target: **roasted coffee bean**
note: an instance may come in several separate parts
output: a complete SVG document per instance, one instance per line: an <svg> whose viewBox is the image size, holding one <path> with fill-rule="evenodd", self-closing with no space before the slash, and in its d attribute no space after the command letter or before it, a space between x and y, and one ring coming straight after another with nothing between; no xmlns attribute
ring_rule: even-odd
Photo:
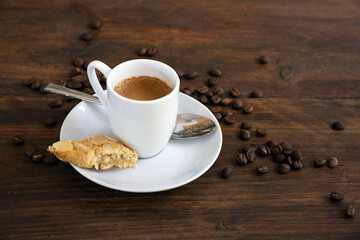
<svg viewBox="0 0 360 240"><path fill-rule="evenodd" d="M344 199L344 193L338 192L331 192L330 195L330 199L336 201L340 201Z"/></svg>
<svg viewBox="0 0 360 240"><path fill-rule="evenodd" d="M83 33L80 37L81 40L86 41L91 41L92 39L92 35L88 32L84 32L86 33Z"/></svg>
<svg viewBox="0 0 360 240"><path fill-rule="evenodd" d="M265 165L263 166L261 166L257 168L257 172L260 174L264 174L268 172L269 171L269 167Z"/></svg>
<svg viewBox="0 0 360 240"><path fill-rule="evenodd" d="M192 91L188 88L184 88L182 91L183 93L187 95L191 95L192 93Z"/></svg>
<svg viewBox="0 0 360 240"><path fill-rule="evenodd" d="M255 144L251 143L247 144L246 144L243 149L244 152L252 151L256 151L257 147Z"/></svg>
<svg viewBox="0 0 360 240"><path fill-rule="evenodd" d="M278 169L278 172L282 174L285 174L291 171L291 166L285 163L284 163L280 164L280 165Z"/></svg>
<svg viewBox="0 0 360 240"><path fill-rule="evenodd" d="M218 81L214 78L208 78L207 83L208 86L210 87L214 86L217 82Z"/></svg>
<svg viewBox="0 0 360 240"><path fill-rule="evenodd" d="M25 86L31 86L34 81L35 83L36 79L34 78L28 78L30 79L26 79L23 81Z"/></svg>
<svg viewBox="0 0 360 240"><path fill-rule="evenodd" d="M253 123L246 121L248 122L242 122L240 127L243 129L249 130L250 128L251 130L252 124Z"/></svg>
<svg viewBox="0 0 360 240"><path fill-rule="evenodd" d="M204 94L204 95L210 98L215 95L213 93L212 91L209 91Z"/></svg>
<svg viewBox="0 0 360 240"><path fill-rule="evenodd" d="M224 117L224 121L225 123L230 125L231 124L235 123L236 121L236 120L233 116L229 115Z"/></svg>
<svg viewBox="0 0 360 240"><path fill-rule="evenodd" d="M42 161L44 157L42 153L36 153L34 154L33 154L31 158L32 162L38 163L38 162Z"/></svg>
<svg viewBox="0 0 360 240"><path fill-rule="evenodd" d="M100 77L100 81L104 83L106 83L107 82L107 78L103 75Z"/></svg>
<svg viewBox="0 0 360 240"><path fill-rule="evenodd" d="M242 108L244 109L242 109L244 114L250 114L254 109L253 105L249 104L247 104Z"/></svg>
<svg viewBox="0 0 360 240"><path fill-rule="evenodd" d="M147 51L148 50L144 47L139 47L136 52L138 56L145 56Z"/></svg>
<svg viewBox="0 0 360 240"><path fill-rule="evenodd" d="M100 20L94 19L89 23L89 27L93 29L97 29L101 28L102 24L102 22Z"/></svg>
<svg viewBox="0 0 360 240"><path fill-rule="evenodd" d="M355 216L355 206L351 205L347 205L349 206L346 206L345 211L345 215L347 218L351 218Z"/></svg>
<svg viewBox="0 0 360 240"><path fill-rule="evenodd" d="M82 66L83 70L87 70L87 68L89 64L89 62L85 60L84 59L84 64Z"/></svg>
<svg viewBox="0 0 360 240"><path fill-rule="evenodd" d="M72 89L78 89L82 87L82 83L77 81L68 81L67 83L67 87L71 88Z"/></svg>
<svg viewBox="0 0 360 240"><path fill-rule="evenodd" d="M158 51L157 47L151 47L147 49L146 54L146 55L150 57L154 56L157 52Z"/></svg>
<svg viewBox="0 0 360 240"><path fill-rule="evenodd" d="M283 161L291 166L293 165L293 162L290 156L286 156L285 161Z"/></svg>
<svg viewBox="0 0 360 240"><path fill-rule="evenodd" d="M47 126L52 127L56 126L57 122L56 119L52 118L47 118L46 120L45 118L44 124Z"/></svg>
<svg viewBox="0 0 360 240"><path fill-rule="evenodd" d="M282 149L281 145L275 145L271 147L269 147L271 151L272 154L278 154L282 153Z"/></svg>
<svg viewBox="0 0 360 240"><path fill-rule="evenodd" d="M246 153L247 158L249 162L253 162L256 158L256 148L254 149L249 149Z"/></svg>
<svg viewBox="0 0 360 240"><path fill-rule="evenodd" d="M266 145L269 147L274 147L278 145L277 141L272 140L268 140L270 141L267 141Z"/></svg>
<svg viewBox="0 0 360 240"><path fill-rule="evenodd" d="M214 113L214 115L218 122L220 122L221 121L223 117L221 113Z"/></svg>
<svg viewBox="0 0 360 240"><path fill-rule="evenodd" d="M221 112L222 108L218 106L215 106L213 107L209 110L213 113Z"/></svg>
<svg viewBox="0 0 360 240"><path fill-rule="evenodd" d="M275 154L274 157L274 161L279 163L283 163L285 161L286 157L284 154Z"/></svg>
<svg viewBox="0 0 360 240"><path fill-rule="evenodd" d="M80 83L87 81L87 77L84 75L75 75L77 76L73 76L71 79L71 81L76 82L82 82Z"/></svg>
<svg viewBox="0 0 360 240"><path fill-rule="evenodd" d="M242 166L247 164L248 162L248 160L245 154L241 153L240 152L237 156L236 161L239 165L243 165Z"/></svg>
<svg viewBox="0 0 360 240"><path fill-rule="evenodd" d="M328 162L328 167L333 168L337 167L338 163L338 159L336 157L332 157L328 159L327 164Z"/></svg>
<svg viewBox="0 0 360 240"><path fill-rule="evenodd" d="M92 87L89 81L87 80L81 83L83 88L92 88Z"/></svg>
<svg viewBox="0 0 360 240"><path fill-rule="evenodd" d="M216 68L213 68L209 70L209 74L212 76L217 77L221 76L222 74L221 70L220 70Z"/></svg>
<svg viewBox="0 0 360 240"><path fill-rule="evenodd" d="M234 114L230 111L221 111L220 113L224 116L223 117L227 116L231 116Z"/></svg>
<svg viewBox="0 0 360 240"><path fill-rule="evenodd" d="M281 142L280 144L283 150L283 152L285 155L289 155L293 152L293 148L292 145L286 142Z"/></svg>
<svg viewBox="0 0 360 240"><path fill-rule="evenodd" d="M231 104L232 103L232 99L230 98L223 98L221 102L222 105L227 106Z"/></svg>
<svg viewBox="0 0 360 240"><path fill-rule="evenodd" d="M293 161L293 165L292 165L294 169L296 169L297 170L302 168L303 166L302 162L300 161Z"/></svg>
<svg viewBox="0 0 360 240"><path fill-rule="evenodd" d="M41 86L41 82L37 80L36 80L31 84L31 88L34 90L36 90L40 88Z"/></svg>
<svg viewBox="0 0 360 240"><path fill-rule="evenodd" d="M208 99L205 95L201 95L200 98L200 102L205 105L208 103Z"/></svg>
<svg viewBox="0 0 360 240"><path fill-rule="evenodd" d="M25 148L24 152L27 157L29 158L33 157L31 156L34 155L36 151L34 147L30 146L29 146Z"/></svg>
<svg viewBox="0 0 360 240"><path fill-rule="evenodd" d="M14 136L13 139L13 143L16 145L20 145L24 144L24 139L18 136Z"/></svg>
<svg viewBox="0 0 360 240"><path fill-rule="evenodd" d="M217 95L213 95L215 96L211 97L212 103L216 105L220 103L222 100L223 99L219 96Z"/></svg>
<svg viewBox="0 0 360 240"><path fill-rule="evenodd" d="M82 90L84 93L91 94L91 95L95 93L93 89L89 87L88 87L86 88L85 88Z"/></svg>
<svg viewBox="0 0 360 240"><path fill-rule="evenodd" d="M302 161L303 157L302 158L302 153L300 151L296 150L294 150L291 154L291 156L290 154L292 160L295 161Z"/></svg>
<svg viewBox="0 0 360 240"><path fill-rule="evenodd" d="M264 97L264 95L262 91L258 90L254 90L250 93L250 97L255 98L260 98Z"/></svg>
<svg viewBox="0 0 360 240"><path fill-rule="evenodd" d="M344 130L345 128L345 124L342 122L336 121L338 122L334 122L332 125L332 129L335 130Z"/></svg>
<svg viewBox="0 0 360 240"><path fill-rule="evenodd" d="M229 167L224 168L221 172L221 177L225 179L229 177L230 177L231 173L232 173L232 169Z"/></svg>
<svg viewBox="0 0 360 240"><path fill-rule="evenodd" d="M184 75L183 71L182 71L179 69L174 69L177 74L179 77L180 78L182 78Z"/></svg>
<svg viewBox="0 0 360 240"><path fill-rule="evenodd" d="M75 98L67 96L65 98L66 102L73 102L71 101L75 100Z"/></svg>
<svg viewBox="0 0 360 240"><path fill-rule="evenodd" d="M55 100L50 103L50 107L55 108L61 107L63 105L63 101L59 99L57 100Z"/></svg>
<svg viewBox="0 0 360 240"><path fill-rule="evenodd" d="M265 157L271 154L271 151L269 147L265 145L262 145L258 147L257 152L260 156Z"/></svg>
<svg viewBox="0 0 360 240"><path fill-rule="evenodd" d="M233 100L232 108L238 110L239 108L240 110L243 104L241 100L240 99L237 99Z"/></svg>
<svg viewBox="0 0 360 240"><path fill-rule="evenodd" d="M51 165L55 164L59 161L58 158L56 158L53 154L46 152L48 153L44 153L44 162L47 164Z"/></svg>
<svg viewBox="0 0 360 240"><path fill-rule="evenodd" d="M262 137L267 135L268 131L268 130L263 128L260 128L256 129L256 133L258 137L259 136Z"/></svg>
<svg viewBox="0 0 360 240"><path fill-rule="evenodd" d="M230 91L231 96L235 98L239 98L241 93L240 94L240 90L236 88L231 88Z"/></svg>
<svg viewBox="0 0 360 240"><path fill-rule="evenodd" d="M186 73L185 76L187 79L191 79L195 78L198 74L196 71L193 71Z"/></svg>
<svg viewBox="0 0 360 240"><path fill-rule="evenodd" d="M209 91L209 88L205 86L203 86L199 88L198 87L197 92L200 94L204 94Z"/></svg>
<svg viewBox="0 0 360 240"><path fill-rule="evenodd" d="M264 64L268 63L268 57L265 55L261 55L258 59L258 61L260 64Z"/></svg>
<svg viewBox="0 0 360 240"><path fill-rule="evenodd" d="M75 67L82 67L84 64L84 59L80 57L77 57L73 59L72 62Z"/></svg>
<svg viewBox="0 0 360 240"><path fill-rule="evenodd" d="M322 157L315 159L314 162L314 166L316 167L320 167L325 166L327 162L326 158Z"/></svg>
<svg viewBox="0 0 360 240"><path fill-rule="evenodd" d="M79 75L83 73L83 69L79 67L75 67L72 71L72 75L74 76Z"/></svg>
<svg viewBox="0 0 360 240"><path fill-rule="evenodd" d="M224 90L220 87L218 87L214 89L213 92L215 95L219 95L219 96L223 94L224 94Z"/></svg>
<svg viewBox="0 0 360 240"><path fill-rule="evenodd" d="M240 132L240 138L245 141L250 139L251 134L250 131L243 129L241 129Z"/></svg>

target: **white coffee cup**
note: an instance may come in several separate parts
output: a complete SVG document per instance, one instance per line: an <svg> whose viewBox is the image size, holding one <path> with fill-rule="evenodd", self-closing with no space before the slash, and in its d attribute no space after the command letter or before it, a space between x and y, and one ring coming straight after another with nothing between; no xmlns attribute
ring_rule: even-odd
<svg viewBox="0 0 360 240"><path fill-rule="evenodd" d="M107 110L112 130L120 142L135 150L140 158L149 158L155 156L165 147L169 140L175 125L178 108L180 80L175 71L167 65L158 61L145 59L137 59L124 62L112 69L105 64L99 61L93 61L87 66L88 77L95 92L103 105ZM154 100L146 101L135 100L124 97L114 91L115 86L120 82L126 79L138 76L144 76L155 77L160 79L173 89L168 95ZM107 79L107 91L103 90L96 75L95 69L99 70Z"/></svg>

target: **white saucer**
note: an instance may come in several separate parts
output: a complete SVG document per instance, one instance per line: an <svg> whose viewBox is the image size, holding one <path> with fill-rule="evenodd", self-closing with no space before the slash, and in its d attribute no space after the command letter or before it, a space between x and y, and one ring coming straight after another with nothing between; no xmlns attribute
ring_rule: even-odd
<svg viewBox="0 0 360 240"><path fill-rule="evenodd" d="M181 140L175 140L171 139L163 151L155 157L147 159L138 159L138 168L130 168L122 169L115 167L105 171L99 170L82 168L72 165L79 173L88 179L100 185L113 189L130 192L153 192L162 191L178 187L188 183L196 179L206 172L213 164L216 160L220 152L222 144L222 135L220 126L214 116L206 107L196 100L184 94L180 93L179 104L179 113L191 113L204 116L210 119L216 123L217 129L213 134L195 139ZM73 108L64 121L60 133L60 141L73 140L79 140L83 138L91 137L95 134L100 134L115 138L111 130L107 115L102 106L95 104L85 102L81 102Z"/></svg>

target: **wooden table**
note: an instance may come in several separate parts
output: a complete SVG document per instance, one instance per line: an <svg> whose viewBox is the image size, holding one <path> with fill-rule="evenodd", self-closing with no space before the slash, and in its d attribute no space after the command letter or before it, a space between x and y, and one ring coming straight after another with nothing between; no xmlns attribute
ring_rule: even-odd
<svg viewBox="0 0 360 240"><path fill-rule="evenodd" d="M56 1L0 1L0 129L1 133L0 234L0 239L273 239L360 239L360 216L348 219L344 217L345 205L354 204L360 212L360 162L359 158L360 128L360 4L357 0L253 1ZM62 97L52 94L42 94L24 86L22 81L34 77L44 83L60 83L71 78L72 59L79 56L88 61L98 59L112 66L129 59L140 58L134 53L139 46L157 46L158 52L153 58L186 72L195 70L200 74L193 80L181 79L181 87L201 87L208 77L207 71L214 67L221 69L223 74L218 80L218 86L228 90L232 87L239 88L245 95L255 89L263 91L265 98L244 98L243 103L251 103L256 107L252 114L244 115L239 111L233 111L237 122L231 126L221 123L224 140L220 155L215 163L204 175L187 185L164 192L139 194L116 191L97 185L77 173L71 166L60 163L51 166L44 163L35 164L23 155L25 147L32 146L43 150L58 138L62 122L68 113L78 102L65 102L61 108L49 108L49 102ZM262 144L270 139L289 142L304 154L303 169L283 175L276 173L277 164L269 158L258 157L254 163L243 166L236 165L235 160L237 154L246 143ZM321 157L337 156L341 165L334 169L313 167L313 159ZM252 121L251 138L247 143L239 139L239 126L241 121ZM331 191L345 192L345 200L333 203L328 197ZM87 24L94 18L100 19L104 25L98 30L90 30ZM333 121L345 121L345 131L334 131L329 127ZM55 128L44 127L43 121L50 116L59 120ZM271 169L266 175L256 175L255 168L266 163ZM228 179L219 178L219 172L226 167L232 167L233 173ZM256 137L254 133L257 127L267 128L269 133L265 138ZM15 146L11 141L16 134L26 139L24 146ZM89 30L94 36L91 42L83 42L78 36ZM262 53L270 57L267 64L260 65L255 61Z"/></svg>

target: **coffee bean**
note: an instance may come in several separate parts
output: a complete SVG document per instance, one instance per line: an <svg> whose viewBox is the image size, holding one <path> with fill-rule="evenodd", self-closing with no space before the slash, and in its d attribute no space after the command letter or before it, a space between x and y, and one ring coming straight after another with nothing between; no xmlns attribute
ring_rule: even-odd
<svg viewBox="0 0 360 240"><path fill-rule="evenodd" d="M59 99L57 100L55 100L50 103L50 107L55 108L61 107L63 105L63 101Z"/></svg>
<svg viewBox="0 0 360 240"><path fill-rule="evenodd" d="M314 166L316 167L320 167L324 166L327 162L326 158L322 157L315 159L314 162Z"/></svg>
<svg viewBox="0 0 360 240"><path fill-rule="evenodd" d="M263 128L260 128L256 129L256 133L258 137L259 136L262 137L267 135L268 131L268 130Z"/></svg>
<svg viewBox="0 0 360 240"><path fill-rule="evenodd" d="M257 150L257 146L254 144L252 143L248 143L250 144L246 144L243 149L243 150L245 153L249 151L256 151Z"/></svg>
<svg viewBox="0 0 360 240"><path fill-rule="evenodd" d="M86 93L92 95L95 93L93 89L89 87L85 88L82 90L85 94Z"/></svg>
<svg viewBox="0 0 360 240"><path fill-rule="evenodd" d="M291 171L291 166L285 163L284 163L280 164L280 165L278 169L278 172L282 174L285 174Z"/></svg>
<svg viewBox="0 0 360 240"><path fill-rule="evenodd" d="M96 19L94 19L89 23L89 27L93 29L97 29L101 28L102 24L102 22Z"/></svg>
<svg viewBox="0 0 360 240"><path fill-rule="evenodd" d="M146 55L150 57L154 56L157 52L158 51L157 47L151 47L147 49Z"/></svg>
<svg viewBox="0 0 360 240"><path fill-rule="evenodd" d="M192 93L192 91L188 88L184 88L182 91L183 93L187 95L191 95Z"/></svg>
<svg viewBox="0 0 360 240"><path fill-rule="evenodd" d="M203 86L197 89L197 90L199 94L204 94L209 91L209 88L205 86Z"/></svg>
<svg viewBox="0 0 360 240"><path fill-rule="evenodd" d="M296 150L294 150L291 154L291 156L290 154L292 160L295 161L302 161L303 157L302 158L302 153L300 151Z"/></svg>
<svg viewBox="0 0 360 240"><path fill-rule="evenodd" d="M222 74L221 70L220 70L216 68L213 68L209 70L209 74L212 76L217 77L221 76Z"/></svg>
<svg viewBox="0 0 360 240"><path fill-rule="evenodd" d="M196 71L193 71L186 73L185 76L187 79L191 79L195 78L198 74Z"/></svg>
<svg viewBox="0 0 360 240"><path fill-rule="evenodd" d="M262 91L258 90L254 90L250 93L250 97L255 98L260 98L264 97L264 95Z"/></svg>
<svg viewBox="0 0 360 240"><path fill-rule="evenodd" d="M25 155L29 158L33 157L31 156L34 155L36 151L34 147L30 146L27 146L24 151Z"/></svg>
<svg viewBox="0 0 360 240"><path fill-rule="evenodd" d="M219 95L219 96L223 94L224 94L224 90L220 87L216 87L218 88L215 88L213 92L215 95Z"/></svg>
<svg viewBox="0 0 360 240"><path fill-rule="evenodd" d="M88 32L84 32L86 33L83 33L80 37L81 40L86 41L91 41L92 39L92 35Z"/></svg>
<svg viewBox="0 0 360 240"><path fill-rule="evenodd" d="M271 147L269 147L271 151L272 154L278 154L282 153L282 149L281 145L275 145Z"/></svg>
<svg viewBox="0 0 360 240"><path fill-rule="evenodd" d="M221 111L220 113L224 116L223 117L227 116L231 116L234 114L230 111Z"/></svg>
<svg viewBox="0 0 360 240"><path fill-rule="evenodd" d="M44 124L47 126L52 127L56 126L57 122L56 119L52 118L47 118L46 120L45 118Z"/></svg>
<svg viewBox="0 0 360 240"><path fill-rule="evenodd" d="M274 161L279 163L283 163L285 161L286 157L284 154L275 154L274 157Z"/></svg>
<svg viewBox="0 0 360 240"><path fill-rule="evenodd" d="M82 74L83 75L77 75L72 77L71 80L71 81L75 82L79 82L81 83L89 80L87 79L86 75Z"/></svg>
<svg viewBox="0 0 360 240"><path fill-rule="evenodd" d="M347 218L351 218L355 216L355 206L351 205L347 205L349 206L346 206L345 211L345 215Z"/></svg>
<svg viewBox="0 0 360 240"><path fill-rule="evenodd" d="M257 172L260 174L264 174L268 172L269 171L269 167L265 165L263 166L261 166L257 168Z"/></svg>
<svg viewBox="0 0 360 240"><path fill-rule="evenodd" d="M52 154L47 152L47 153L44 154L44 162L47 164L51 165L55 164L59 161L58 158L57 158Z"/></svg>
<svg viewBox="0 0 360 240"><path fill-rule="evenodd" d="M34 81L35 83L36 79L34 78L28 78L30 79L26 79L23 81L25 86L31 86Z"/></svg>
<svg viewBox="0 0 360 240"><path fill-rule="evenodd" d="M231 124L232 124L236 122L236 119L232 116L229 115L224 117L224 121L225 123L230 125Z"/></svg>
<svg viewBox="0 0 360 240"><path fill-rule="evenodd" d="M83 70L87 70L87 68L89 64L89 62L85 60L84 59L84 64L82 66Z"/></svg>
<svg viewBox="0 0 360 240"><path fill-rule="evenodd" d="M253 162L256 158L256 146L255 148L249 149L246 153L247 158L249 162Z"/></svg>
<svg viewBox="0 0 360 240"><path fill-rule="evenodd" d="M214 106L216 107L213 107L209 110L213 113L221 112L222 108L218 106Z"/></svg>
<svg viewBox="0 0 360 240"><path fill-rule="evenodd" d="M42 161L44 157L42 153L36 153L34 154L33 154L31 158L32 162L33 162L37 163Z"/></svg>
<svg viewBox="0 0 360 240"><path fill-rule="evenodd" d="M67 83L67 87L71 88L72 89L78 89L82 87L82 83L77 81L68 81Z"/></svg>
<svg viewBox="0 0 360 240"><path fill-rule="evenodd" d="M230 177L231 173L232 173L232 169L229 167L224 168L221 172L221 177L225 179L229 177Z"/></svg>
<svg viewBox="0 0 360 240"><path fill-rule="evenodd" d="M250 139L251 134L250 131L243 129L241 129L240 132L240 138L245 141Z"/></svg>
<svg viewBox="0 0 360 240"><path fill-rule="evenodd" d="M338 159L335 157L331 157L330 159L329 157L327 164L328 162L328 167L333 168L337 167L338 163Z"/></svg>
<svg viewBox="0 0 360 240"><path fill-rule="evenodd" d="M137 55L140 56L145 56L147 51L148 50L144 47L139 47L136 52Z"/></svg>
<svg viewBox="0 0 360 240"><path fill-rule="evenodd" d="M240 110L243 104L241 100L240 99L237 99L233 100L232 108L238 110L239 108Z"/></svg>
<svg viewBox="0 0 360 240"><path fill-rule="evenodd" d="M13 138L13 142L14 144L19 146L20 145L24 144L24 139L18 136L14 136Z"/></svg>
<svg viewBox="0 0 360 240"><path fill-rule="evenodd" d="M258 61L260 64L264 64L268 63L268 57L265 55L261 55L258 59Z"/></svg>
<svg viewBox="0 0 360 240"><path fill-rule="evenodd" d="M221 121L223 117L221 113L214 113L214 115L218 122L220 122Z"/></svg>
<svg viewBox="0 0 360 240"><path fill-rule="evenodd" d="M84 61L83 58L79 57L77 57L73 59L72 62L75 67L82 67L84 65Z"/></svg>
<svg viewBox="0 0 360 240"><path fill-rule="evenodd" d="M216 86L217 80L214 78L208 78L207 81L207 85L210 87L214 86L215 84Z"/></svg>
<svg viewBox="0 0 360 240"><path fill-rule="evenodd" d="M83 88L92 88L92 87L89 81L87 80L81 83Z"/></svg>
<svg viewBox="0 0 360 240"><path fill-rule="evenodd" d="M240 152L237 156L236 161L239 165L243 165L242 166L247 164L248 162L248 160L245 154L241 153Z"/></svg>
<svg viewBox="0 0 360 240"><path fill-rule="evenodd" d="M34 90L36 90L40 88L41 86L41 82L37 80L36 80L31 84L31 88Z"/></svg>
<svg viewBox="0 0 360 240"><path fill-rule="evenodd" d="M215 96L211 97L212 103L216 105L220 103L222 100L223 99L219 96L217 95L213 95Z"/></svg>
<svg viewBox="0 0 360 240"><path fill-rule="evenodd" d="M227 106L231 104L232 103L232 99L230 98L223 98L221 102L222 105Z"/></svg>
<svg viewBox="0 0 360 240"><path fill-rule="evenodd" d="M204 95L210 98L215 95L213 93L212 91L207 91L209 92L204 93Z"/></svg>
<svg viewBox="0 0 360 240"><path fill-rule="evenodd" d="M72 74L74 76L79 75L83 73L83 69L79 67L75 67L74 69L73 67Z"/></svg>
<svg viewBox="0 0 360 240"><path fill-rule="evenodd" d="M291 166L293 165L293 162L290 156L286 156L285 161L283 161Z"/></svg>
<svg viewBox="0 0 360 240"><path fill-rule="evenodd" d="M235 98L239 98L241 93L240 94L240 90L236 88L231 88L230 91L231 96Z"/></svg>
<svg viewBox="0 0 360 240"><path fill-rule="evenodd" d="M179 77L180 78L182 78L184 75L183 71L182 71L179 69L175 69L175 71Z"/></svg>
<svg viewBox="0 0 360 240"><path fill-rule="evenodd" d="M250 122L242 122L240 127L243 129L247 129L247 130L251 129L252 125L252 123Z"/></svg>
<svg viewBox="0 0 360 240"><path fill-rule="evenodd" d="M257 151L260 156L265 157L271 154L271 151L269 147L265 145L262 145L258 147Z"/></svg>
<svg viewBox="0 0 360 240"><path fill-rule="evenodd" d="M280 144L283 150L283 152L285 155L289 155L292 154L293 150L293 149L292 145L286 142L281 142Z"/></svg>
<svg viewBox="0 0 360 240"><path fill-rule="evenodd" d="M293 165L292 165L295 170L301 169L303 166L303 165L301 161L293 161Z"/></svg>
<svg viewBox="0 0 360 240"><path fill-rule="evenodd" d="M332 129L335 130L344 130L345 128L345 124L342 122L336 121L338 122L334 122L332 125Z"/></svg>
<svg viewBox="0 0 360 240"><path fill-rule="evenodd" d="M205 105L208 103L208 99L205 95L201 95L200 98L200 102Z"/></svg>
<svg viewBox="0 0 360 240"><path fill-rule="evenodd" d="M336 201L340 201L344 199L344 193L338 192L331 192L330 195L330 199Z"/></svg>
<svg viewBox="0 0 360 240"><path fill-rule="evenodd" d="M242 109L244 114L250 114L254 109L253 105L249 104L247 104L242 108L244 109Z"/></svg>
<svg viewBox="0 0 360 240"><path fill-rule="evenodd" d="M268 140L270 141L267 141L266 145L269 147L274 147L278 145L277 141L272 140Z"/></svg>

